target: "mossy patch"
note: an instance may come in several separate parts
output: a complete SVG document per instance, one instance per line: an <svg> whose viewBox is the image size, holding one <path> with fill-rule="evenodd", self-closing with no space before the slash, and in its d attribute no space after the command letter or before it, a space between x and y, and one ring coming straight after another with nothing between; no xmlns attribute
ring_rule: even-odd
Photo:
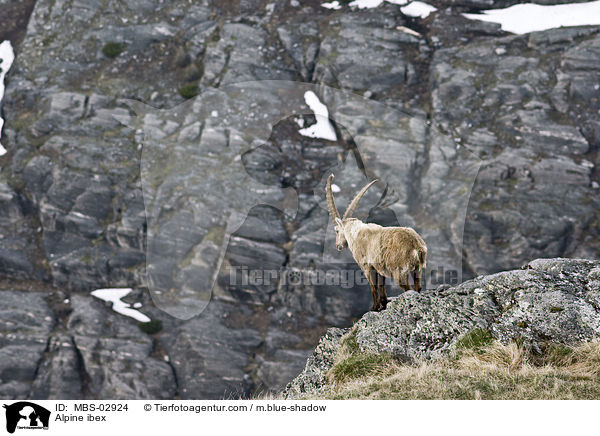
<svg viewBox="0 0 600 436"><path fill-rule="evenodd" d="M225 232L226 228L223 226L216 226L211 228L207 234L203 237L203 241L209 241L213 243L218 246L222 246L221 245L225 236Z"/></svg>
<svg viewBox="0 0 600 436"><path fill-rule="evenodd" d="M93 264L93 260L90 253L88 252L89 253L85 253L80 259L81 262L89 266L90 266Z"/></svg>
<svg viewBox="0 0 600 436"><path fill-rule="evenodd" d="M155 334L161 331L162 329L162 322L159 320L152 320L148 322L140 322L138 323L138 327L145 333L150 335Z"/></svg>
<svg viewBox="0 0 600 436"><path fill-rule="evenodd" d="M115 58L121 54L125 49L126 48L126 44L117 42L109 42L104 45L102 49L102 53L107 57L112 59Z"/></svg>
<svg viewBox="0 0 600 436"><path fill-rule="evenodd" d="M335 363L329 372L328 377L331 382L336 383L342 383L379 374L385 374L387 369L397 360L390 354L386 353L376 354L377 353L362 352L356 338L356 330L355 328L342 339L340 348Z"/></svg>
<svg viewBox="0 0 600 436"><path fill-rule="evenodd" d="M356 338L356 329L353 329L350 333L343 338L341 344L350 354L358 353L361 351Z"/></svg>
<svg viewBox="0 0 600 436"><path fill-rule="evenodd" d="M387 367L394 362L393 356L385 354L379 354L366 353L353 355L337 363L331 370L331 378L337 383L343 382L384 373Z"/></svg>
<svg viewBox="0 0 600 436"><path fill-rule="evenodd" d="M482 348L492 343L494 339L489 330L477 328L459 338L456 344L456 350L472 349L477 350Z"/></svg>
<svg viewBox="0 0 600 436"><path fill-rule="evenodd" d="M198 95L199 91L199 89L198 85L194 84L185 84L179 88L179 93L183 98L188 99L192 98Z"/></svg>

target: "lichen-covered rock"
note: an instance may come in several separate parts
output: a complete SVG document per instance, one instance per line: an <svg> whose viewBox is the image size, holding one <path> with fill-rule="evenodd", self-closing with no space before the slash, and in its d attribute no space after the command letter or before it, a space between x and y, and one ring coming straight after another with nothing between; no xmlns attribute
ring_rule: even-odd
<svg viewBox="0 0 600 436"><path fill-rule="evenodd" d="M313 354L308 358L305 368L302 373L295 378L288 384L283 392L285 397L291 399L299 396L307 392L316 393L322 388L326 387L326 372L333 366L336 354L340 346L343 337L350 329L330 328L320 340Z"/></svg>
<svg viewBox="0 0 600 436"><path fill-rule="evenodd" d="M461 336L476 329L488 330L493 337L504 343L519 339L538 351L548 343L574 344L600 338L599 274L600 261L580 259L539 259L525 265L523 269L503 272L487 276L481 276L453 288L443 288L418 294L413 291L406 292L390 303L385 311L368 313L354 324L353 333L362 352L390 354L409 362L437 358L450 352ZM337 329L331 331L324 337L307 363L305 370L289 384L283 395L291 399L304 393L317 394L325 383L325 375L332 366L345 331Z"/></svg>

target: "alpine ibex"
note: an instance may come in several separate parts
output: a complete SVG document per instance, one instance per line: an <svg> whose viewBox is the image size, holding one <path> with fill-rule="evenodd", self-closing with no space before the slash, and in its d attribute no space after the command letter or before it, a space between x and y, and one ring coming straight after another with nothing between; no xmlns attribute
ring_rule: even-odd
<svg viewBox="0 0 600 436"><path fill-rule="evenodd" d="M368 188L377 181L372 181L360 190L349 205L342 218L335 205L331 184L334 177L332 173L327 180L326 193L328 208L333 221L336 234L336 248L340 251L349 246L355 260L367 278L373 298L373 306L371 310L378 311L385 309L388 301L385 288L385 277L391 277L406 291L410 289L409 278L409 273L413 272L415 290L419 292L421 288L421 274L426 265L427 248L425 242L416 231L408 227L384 227L371 223L364 223L358 219L351 217Z"/></svg>

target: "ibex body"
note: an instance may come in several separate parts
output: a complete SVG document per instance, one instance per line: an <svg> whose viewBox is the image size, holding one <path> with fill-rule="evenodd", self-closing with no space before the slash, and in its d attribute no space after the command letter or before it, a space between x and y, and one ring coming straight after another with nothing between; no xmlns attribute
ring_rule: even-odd
<svg viewBox="0 0 600 436"><path fill-rule="evenodd" d="M334 223L336 234L336 246L338 250L343 250L347 245L352 253L355 260L369 281L373 298L373 305L372 310L384 310L388 302L385 287L385 277L392 277L405 291L410 289L409 274L413 273L414 283L416 292L421 290L421 274L426 265L427 248L425 242L416 231L408 227L383 227L379 225L370 223L364 223L356 218L351 217L360 200L367 190L375 181L371 182L359 191L348 207L342 218L335 205L331 185L334 175L330 175L327 182L327 199L329 211Z"/></svg>

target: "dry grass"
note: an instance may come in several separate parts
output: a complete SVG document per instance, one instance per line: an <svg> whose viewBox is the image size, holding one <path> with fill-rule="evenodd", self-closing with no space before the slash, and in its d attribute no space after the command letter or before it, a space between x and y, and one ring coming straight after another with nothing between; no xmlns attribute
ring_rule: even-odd
<svg viewBox="0 0 600 436"><path fill-rule="evenodd" d="M454 355L439 360L412 365L403 364L390 357L358 352L352 334L343 343L334 366L328 374L332 390L325 395L317 398L330 399L600 399L600 342L585 343L575 347L551 344L547 345L541 354L535 353L518 343L503 344L492 340L469 342L471 347L459 347Z"/></svg>

